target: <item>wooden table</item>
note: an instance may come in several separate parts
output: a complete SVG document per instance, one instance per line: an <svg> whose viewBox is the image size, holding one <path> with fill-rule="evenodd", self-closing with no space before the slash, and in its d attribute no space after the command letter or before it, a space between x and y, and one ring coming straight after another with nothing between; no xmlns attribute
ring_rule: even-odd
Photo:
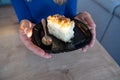
<svg viewBox="0 0 120 80"><path fill-rule="evenodd" d="M18 23L17 25L15 21L17 21L15 16L11 7L5 7L6 10L7 8L7 11L10 11L8 15L10 14L12 16L4 16L3 12L4 12L4 8L2 8L0 8L2 11L0 11L0 14L2 14L2 15L0 19L0 80L120 80L120 68L116 63L109 55L106 51L96 39L95 45L93 48L89 48L87 52L85 53L79 50L73 51L68 53L64 53L52 55L53 57L50 59L45 59L35 55L24 46L19 39L18 28Z"/></svg>

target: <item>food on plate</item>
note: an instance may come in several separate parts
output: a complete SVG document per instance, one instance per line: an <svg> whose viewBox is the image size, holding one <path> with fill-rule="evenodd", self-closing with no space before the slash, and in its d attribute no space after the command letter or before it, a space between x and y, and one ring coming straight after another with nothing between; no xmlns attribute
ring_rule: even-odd
<svg viewBox="0 0 120 80"><path fill-rule="evenodd" d="M57 38L65 42L70 42L71 38L75 37L74 36L74 30L73 30L75 26L75 22L71 20L71 19L64 16L62 15L56 14L52 16L48 16L47 19L47 23L48 21L47 25L49 33L56 37Z"/></svg>

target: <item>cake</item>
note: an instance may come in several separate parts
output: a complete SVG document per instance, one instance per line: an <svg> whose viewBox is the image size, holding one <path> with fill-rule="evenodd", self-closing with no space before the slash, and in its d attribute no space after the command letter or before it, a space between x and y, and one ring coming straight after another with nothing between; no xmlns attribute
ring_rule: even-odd
<svg viewBox="0 0 120 80"><path fill-rule="evenodd" d="M47 25L49 33L56 37L57 38L65 42L70 42L71 38L75 37L74 36L74 30L73 30L75 26L75 22L71 20L71 19L64 16L62 15L56 14L52 16L48 16L47 19Z"/></svg>

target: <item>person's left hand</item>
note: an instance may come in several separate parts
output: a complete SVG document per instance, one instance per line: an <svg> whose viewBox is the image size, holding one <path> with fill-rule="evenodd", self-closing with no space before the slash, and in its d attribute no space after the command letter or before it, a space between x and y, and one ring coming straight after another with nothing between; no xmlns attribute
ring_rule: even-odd
<svg viewBox="0 0 120 80"><path fill-rule="evenodd" d="M80 13L74 18L81 21L87 25L91 32L93 37L92 38L91 42L89 42L91 43L82 48L82 51L85 52L87 51L88 47L93 47L95 42L96 36L96 25L91 16L88 12L85 11L85 12Z"/></svg>

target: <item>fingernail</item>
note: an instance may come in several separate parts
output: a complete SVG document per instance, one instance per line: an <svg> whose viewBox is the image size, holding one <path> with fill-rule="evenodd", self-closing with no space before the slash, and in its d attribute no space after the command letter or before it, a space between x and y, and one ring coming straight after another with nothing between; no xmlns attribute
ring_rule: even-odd
<svg viewBox="0 0 120 80"><path fill-rule="evenodd" d="M96 24L92 24L92 27L96 27Z"/></svg>
<svg viewBox="0 0 120 80"><path fill-rule="evenodd" d="M88 49L84 48L81 50L85 53L87 50Z"/></svg>
<svg viewBox="0 0 120 80"><path fill-rule="evenodd" d="M91 44L90 47L93 48L94 44Z"/></svg>
<svg viewBox="0 0 120 80"><path fill-rule="evenodd" d="M50 55L47 55L46 58L49 59L53 56Z"/></svg>
<svg viewBox="0 0 120 80"><path fill-rule="evenodd" d="M83 52L85 53L87 50L88 49L84 49Z"/></svg>

